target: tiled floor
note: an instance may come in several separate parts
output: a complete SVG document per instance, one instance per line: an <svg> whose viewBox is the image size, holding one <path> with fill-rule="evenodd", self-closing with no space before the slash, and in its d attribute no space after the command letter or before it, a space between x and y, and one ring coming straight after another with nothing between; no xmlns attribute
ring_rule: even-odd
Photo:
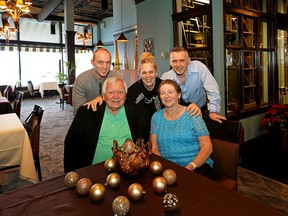
<svg viewBox="0 0 288 216"><path fill-rule="evenodd" d="M238 192L244 195L260 202L267 206L269 206L275 209L288 215L288 185L284 184L261 175L255 173L243 168L239 167L238 172Z"/></svg>

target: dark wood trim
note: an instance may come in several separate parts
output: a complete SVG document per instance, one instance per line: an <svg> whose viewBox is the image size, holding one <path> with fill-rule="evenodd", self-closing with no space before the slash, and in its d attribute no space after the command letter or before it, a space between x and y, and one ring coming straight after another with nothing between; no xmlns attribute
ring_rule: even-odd
<svg viewBox="0 0 288 216"><path fill-rule="evenodd" d="M198 7L183 11L172 15L172 20L175 21L182 21L190 18L193 17L199 16L207 14L212 14L212 6L210 5L206 5L202 7Z"/></svg>
<svg viewBox="0 0 288 216"><path fill-rule="evenodd" d="M286 14L278 13L276 14L277 24L277 28L279 29L288 31L288 24L287 26L288 20L288 15Z"/></svg>
<svg viewBox="0 0 288 216"><path fill-rule="evenodd" d="M254 10L250 9L252 10L242 8L238 8L237 6L237 8L234 6L229 5L225 5L224 8L225 13L234 13L253 17L262 18L264 17L269 18L275 19L275 15L269 14Z"/></svg>

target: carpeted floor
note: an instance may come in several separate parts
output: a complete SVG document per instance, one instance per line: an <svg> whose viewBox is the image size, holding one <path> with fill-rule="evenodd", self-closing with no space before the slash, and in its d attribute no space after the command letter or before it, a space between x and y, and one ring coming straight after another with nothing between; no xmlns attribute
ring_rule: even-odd
<svg viewBox="0 0 288 216"><path fill-rule="evenodd" d="M63 174L63 142L69 127L73 119L73 108L69 105L65 105L65 109L61 110L58 102L60 97L54 96L52 97L48 97L44 99L38 98L32 99L24 99L22 103L21 117L21 121L24 121L33 108L35 104L41 105L45 109L41 126L41 135L40 158L43 180L49 179L59 175ZM288 185L278 182L250 171L243 168L239 167L238 172L238 191L245 196L249 197L266 205L276 209L288 215ZM4 193L31 184L31 183L19 179L18 167L14 169L0 172L0 186L2 183L2 193Z"/></svg>

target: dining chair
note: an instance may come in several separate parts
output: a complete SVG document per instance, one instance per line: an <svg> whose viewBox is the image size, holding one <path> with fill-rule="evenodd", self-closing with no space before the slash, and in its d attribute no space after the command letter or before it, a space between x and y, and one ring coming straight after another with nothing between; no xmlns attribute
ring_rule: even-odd
<svg viewBox="0 0 288 216"><path fill-rule="evenodd" d="M12 89L10 85L7 85L3 92L3 96L7 98L9 101L9 97L12 92Z"/></svg>
<svg viewBox="0 0 288 216"><path fill-rule="evenodd" d="M67 104L69 97L69 93L66 89L65 85L61 84L59 84L59 88L60 90L59 94L60 100L60 109L61 107L63 111L64 109L65 102Z"/></svg>
<svg viewBox="0 0 288 216"><path fill-rule="evenodd" d="M24 94L25 93L21 91L17 91L15 94L15 98L13 104L13 109L15 113L16 113L20 120L21 112L21 107L22 101Z"/></svg>
<svg viewBox="0 0 288 216"><path fill-rule="evenodd" d="M202 116L205 122L210 133L210 136L213 147L213 152L211 156L214 162L213 170L214 172L214 180L218 183L229 189L236 191L238 190L238 176L239 154L239 145L244 142L244 129L240 121L224 120L220 123L212 120L208 117Z"/></svg>
<svg viewBox="0 0 288 216"><path fill-rule="evenodd" d="M40 133L41 123L44 111L44 108L41 106L36 104L31 112L23 124L29 136L33 155L36 170L38 174L39 180L39 181L43 181L42 180L41 168L39 155L40 141Z"/></svg>
<svg viewBox="0 0 288 216"><path fill-rule="evenodd" d="M32 99L33 99L34 96L37 95L39 96L40 94L39 89L35 89L33 84L31 80L29 80L28 82L27 80L28 87L28 91Z"/></svg>

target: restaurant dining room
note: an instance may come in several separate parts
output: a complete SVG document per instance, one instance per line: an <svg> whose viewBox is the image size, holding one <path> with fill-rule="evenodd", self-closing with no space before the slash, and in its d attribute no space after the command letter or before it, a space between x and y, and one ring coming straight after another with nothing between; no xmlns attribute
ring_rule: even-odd
<svg viewBox="0 0 288 216"><path fill-rule="evenodd" d="M288 6L286 0L169 0L48 0L0 0L0 189L0 215L116 215L176 215L262 215L288 215L288 137L287 133L288 111L288 60L287 56ZM189 62L195 60L204 63L217 83L220 97L220 115L225 117L221 124L211 119L208 111L199 116L205 124L212 144L213 178L210 179L177 164L165 157L152 153L152 142L126 142L116 145L114 140L107 144L112 158L67 172L64 171L65 138L76 116L73 104L77 79L85 71L96 68L93 64L93 52L105 48L111 55L111 63L108 77L119 76L126 82L128 90L134 84L144 83L140 65L142 52L149 52L156 60L156 76L161 78L164 73L172 69L170 50L179 46L185 48L189 55ZM85 141L76 144L82 146Z"/></svg>

